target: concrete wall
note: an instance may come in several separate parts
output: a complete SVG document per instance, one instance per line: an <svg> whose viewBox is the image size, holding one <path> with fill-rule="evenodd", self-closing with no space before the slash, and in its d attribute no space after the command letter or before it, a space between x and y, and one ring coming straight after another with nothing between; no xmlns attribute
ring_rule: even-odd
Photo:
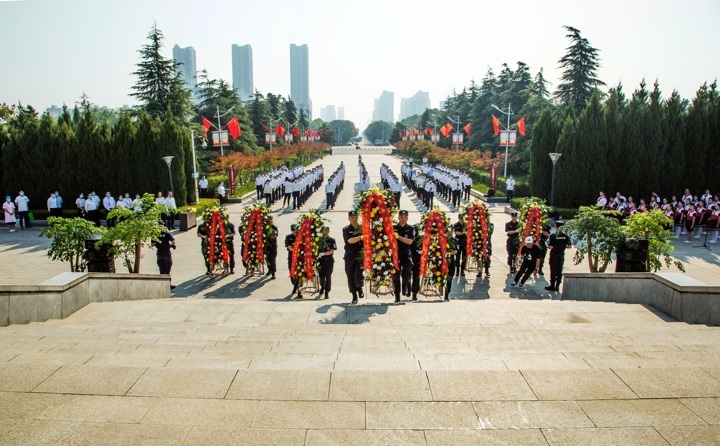
<svg viewBox="0 0 720 446"><path fill-rule="evenodd" d="M563 275L563 300L599 301L648 305L665 313L677 321L714 325L720 325L720 287L710 286L679 273L614 273L610 274L594 273Z"/></svg>
<svg viewBox="0 0 720 446"><path fill-rule="evenodd" d="M170 275L144 274L82 273L64 273L36 286L0 286L0 326L6 326L10 324L23 324L65 318L91 302L108 302L126 300L136 300L170 298Z"/></svg>

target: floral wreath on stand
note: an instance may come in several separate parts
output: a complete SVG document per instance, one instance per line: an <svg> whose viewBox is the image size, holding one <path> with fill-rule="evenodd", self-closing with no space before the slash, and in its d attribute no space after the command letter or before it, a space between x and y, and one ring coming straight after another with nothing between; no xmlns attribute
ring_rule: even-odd
<svg viewBox="0 0 720 446"><path fill-rule="evenodd" d="M311 210L298 218L298 228L291 258L290 273L291 280L298 280L298 289L302 291L313 293L319 289L319 284L316 270L318 255L320 251L320 244L322 240L322 230L325 220L321 216L321 211L317 210Z"/></svg>
<svg viewBox="0 0 720 446"><path fill-rule="evenodd" d="M364 276L370 283L370 292L377 296L394 294L393 275L399 270L398 263L398 244L393 225L393 220L397 211L397 206L392 190L380 190L377 186L365 191L360 192L356 211L361 219L361 232L364 246L362 263Z"/></svg>
<svg viewBox="0 0 720 446"><path fill-rule="evenodd" d="M211 272L220 260L224 261L225 265L229 265L229 252L227 246L225 223L228 218L228 216L224 208L213 207L205 210L202 217L203 223L206 227L207 238L203 242L206 248L205 253L205 262L209 265Z"/></svg>
<svg viewBox="0 0 720 446"><path fill-rule="evenodd" d="M261 276L264 274L265 252L265 246L271 232L270 221L270 209L264 204L258 204L245 207L240 221L239 232L242 236L242 260L246 270L246 275L256 275Z"/></svg>
<svg viewBox="0 0 720 446"><path fill-rule="evenodd" d="M419 226L423 232L421 243L421 253L419 269L421 284L420 294L427 296L443 296L445 285L448 279L449 270L448 257L451 247L450 242L453 236L451 222L444 212L436 208L426 214L422 215Z"/></svg>
<svg viewBox="0 0 720 446"><path fill-rule="evenodd" d="M466 269L470 272L475 271L480 272L485 261L489 256L489 248L490 234L489 230L490 222L490 214L487 206L479 200L464 207L462 211L467 227L466 245L457 249L465 249L468 260Z"/></svg>
<svg viewBox="0 0 720 446"><path fill-rule="evenodd" d="M532 235L534 244L539 242L543 226L547 223L548 215L550 210L543 199L532 197L526 199L524 204L520 207L519 214L519 218L518 233L522 233L521 242L518 251L518 259L522 248L524 239Z"/></svg>

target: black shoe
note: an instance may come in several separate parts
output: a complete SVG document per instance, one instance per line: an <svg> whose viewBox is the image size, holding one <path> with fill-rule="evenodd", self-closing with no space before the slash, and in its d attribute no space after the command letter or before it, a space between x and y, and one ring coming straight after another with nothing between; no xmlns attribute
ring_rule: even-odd
<svg viewBox="0 0 720 446"><path fill-rule="evenodd" d="M354 298L351 302L351 304L356 305L358 302L357 298Z"/></svg>
<svg viewBox="0 0 720 446"><path fill-rule="evenodd" d="M515 286L519 283L516 281L515 281L511 283L511 286Z"/></svg>
<svg viewBox="0 0 720 446"><path fill-rule="evenodd" d="M444 301L447 301L445 302L449 301L449 297L447 295L444 299Z"/></svg>
<svg viewBox="0 0 720 446"><path fill-rule="evenodd" d="M537 273L541 276L544 276L544 272L541 270Z"/></svg>
<svg viewBox="0 0 720 446"><path fill-rule="evenodd" d="M524 284L522 283L520 283L519 286L521 288L523 288Z"/></svg>
<svg viewBox="0 0 720 446"><path fill-rule="evenodd" d="M460 275L460 276L465 277L465 272L462 272Z"/></svg>
<svg viewBox="0 0 720 446"><path fill-rule="evenodd" d="M488 269L485 270L485 275L488 276L490 275L490 273Z"/></svg>
<svg viewBox="0 0 720 446"><path fill-rule="evenodd" d="M176 287L176 286L171 284L170 287L171 289L175 289Z"/></svg>
<svg viewBox="0 0 720 446"><path fill-rule="evenodd" d="M400 298L396 298L394 302L395 305L399 305L400 303Z"/></svg>
<svg viewBox="0 0 720 446"><path fill-rule="evenodd" d="M364 299L364 293L362 289L359 289L358 292L358 297L362 299L363 297Z"/></svg>
<svg viewBox="0 0 720 446"><path fill-rule="evenodd" d="M417 301L418 299L417 300L417 295L415 295L412 297L412 301Z"/></svg>
<svg viewBox="0 0 720 446"><path fill-rule="evenodd" d="M329 293L326 292L324 298L325 300L329 299Z"/></svg>
<svg viewBox="0 0 720 446"><path fill-rule="evenodd" d="M271 277L271 281L272 280L276 279L276 276L274 272L273 272Z"/></svg>
<svg viewBox="0 0 720 446"><path fill-rule="evenodd" d="M554 287L550 286L547 286L546 285L545 290L552 291L556 291Z"/></svg>
<svg viewBox="0 0 720 446"><path fill-rule="evenodd" d="M302 300L302 294L300 293L298 293L295 298L297 300Z"/></svg>
<svg viewBox="0 0 720 446"><path fill-rule="evenodd" d="M318 294L322 294L324 293L324 289L322 287L318 292Z"/></svg>
<svg viewBox="0 0 720 446"><path fill-rule="evenodd" d="M271 276L273 273L272 271L268 271L265 275L267 276Z"/></svg>
<svg viewBox="0 0 720 446"><path fill-rule="evenodd" d="M234 269L231 269L230 272L230 274L235 274Z"/></svg>

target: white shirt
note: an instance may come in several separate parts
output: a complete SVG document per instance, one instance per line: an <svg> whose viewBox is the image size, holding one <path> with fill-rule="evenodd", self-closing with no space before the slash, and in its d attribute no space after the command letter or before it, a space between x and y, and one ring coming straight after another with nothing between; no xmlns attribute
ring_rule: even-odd
<svg viewBox="0 0 720 446"><path fill-rule="evenodd" d="M97 210L97 207L95 201L91 198L86 200L85 201L85 210L89 212L89 211L93 211Z"/></svg>
<svg viewBox="0 0 720 446"><path fill-rule="evenodd" d="M202 178L199 182L199 187L205 189L209 188L208 187L208 181L206 178Z"/></svg>
<svg viewBox="0 0 720 446"><path fill-rule="evenodd" d="M156 204L164 206L166 202L166 199L163 197L157 197L155 200L155 202Z"/></svg>
<svg viewBox="0 0 720 446"><path fill-rule="evenodd" d="M166 209L175 209L177 208L176 203L174 197L166 197L165 200L165 205Z"/></svg>
<svg viewBox="0 0 720 446"><path fill-rule="evenodd" d="M219 196L224 197L225 195L225 188L223 184L221 183L218 187L217 189L218 193Z"/></svg>
<svg viewBox="0 0 720 446"><path fill-rule="evenodd" d="M29 210L28 207L29 198L27 196L23 195L18 195L15 199L15 203L17 206L17 211L20 212L26 212Z"/></svg>
<svg viewBox="0 0 720 446"><path fill-rule="evenodd" d="M106 196L103 200L103 204L104 208L108 211L112 210L116 206L116 202L114 198L111 196Z"/></svg>
<svg viewBox="0 0 720 446"><path fill-rule="evenodd" d="M607 204L607 200L605 196L600 196L597 201L597 205L601 205L603 206Z"/></svg>
<svg viewBox="0 0 720 446"><path fill-rule="evenodd" d="M515 184L516 186L516 182L513 178L509 178L506 182L506 189L509 190L514 190Z"/></svg>

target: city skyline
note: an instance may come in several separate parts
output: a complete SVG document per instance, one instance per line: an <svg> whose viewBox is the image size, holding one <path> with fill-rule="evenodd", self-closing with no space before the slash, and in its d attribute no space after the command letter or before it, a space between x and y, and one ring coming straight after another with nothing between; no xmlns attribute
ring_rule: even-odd
<svg viewBox="0 0 720 446"><path fill-rule="evenodd" d="M234 43L231 47L232 67L233 76L232 81L233 88L238 92L238 96L244 101L249 101L252 97L254 93L253 70L253 58L251 45L247 44L241 46Z"/></svg>
<svg viewBox="0 0 720 446"><path fill-rule="evenodd" d="M307 44L300 45L290 44L290 97L295 104L299 115L301 110L304 110L308 119L312 119L312 104L309 87L310 78L309 71L309 50Z"/></svg>
<svg viewBox="0 0 720 446"><path fill-rule="evenodd" d="M720 36L720 3L712 0L691 0L681 5L669 0L625 2L609 0L602 7L565 0L555 0L551 5L525 0L515 0L512 12L503 20L487 1L455 0L441 8L431 2L399 0L395 2L367 1L344 20L340 20L333 2L314 0L290 13L273 15L272 32L268 32L267 11L289 11L290 4L281 0L269 0L261 4L215 0L210 5L228 17L242 17L242 26L219 27L211 32L197 23L198 3L187 0L100 2L89 0L30 0L22 1L0 1L0 54L4 55L0 79L0 102L29 104L41 111L53 104L73 106L85 93L92 103L113 108L137 104L129 95L136 78L131 75L140 59L138 53L154 23L164 34L163 56L171 59L173 45L195 48L197 69L206 69L210 78L232 82L232 62L227 47L236 42L252 46L254 89L291 97L289 43L308 44L309 90L312 96L314 116L326 104L344 104L346 117L362 129L372 117L373 101L382 90L393 91L398 98L408 98L419 90L429 93L434 108L454 90L460 92L473 80L479 84L489 67L498 75L504 62L513 69L520 60L528 65L533 75L543 69L551 91L556 90L562 70L557 63L569 45L563 25L577 27L592 46L598 49L601 60L598 75L609 87L622 83L629 96L644 78L650 86L657 78L665 98L676 88L683 98L692 99L703 82L712 83L720 74L720 59L712 56ZM457 24L450 38L441 38L440 24L458 12L483 26Z"/></svg>

